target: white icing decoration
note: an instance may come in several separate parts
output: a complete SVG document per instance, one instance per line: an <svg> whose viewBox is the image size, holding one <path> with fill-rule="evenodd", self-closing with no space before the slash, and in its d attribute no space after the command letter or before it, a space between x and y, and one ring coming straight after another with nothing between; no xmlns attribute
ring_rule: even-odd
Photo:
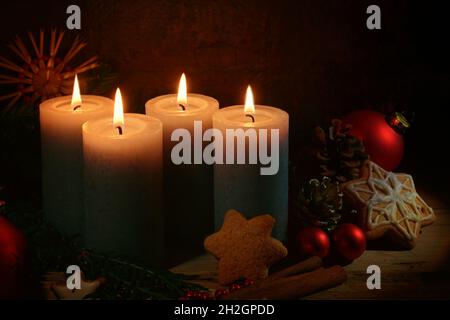
<svg viewBox="0 0 450 320"><path fill-rule="evenodd" d="M349 183L348 188L352 194L358 198L361 202L366 204L368 213L367 220L367 225L370 229L374 229L380 226L391 224L401 231L408 240L415 240L420 232L421 222L432 220L434 216L433 210L420 197L416 192L413 180L410 175L388 172L372 162L369 163L369 178L358 181ZM361 193L371 195L368 200L361 197ZM404 182L400 181L399 177L403 178ZM424 214L421 209L425 209ZM380 221L382 217L385 221ZM399 214L399 219L396 215Z"/></svg>

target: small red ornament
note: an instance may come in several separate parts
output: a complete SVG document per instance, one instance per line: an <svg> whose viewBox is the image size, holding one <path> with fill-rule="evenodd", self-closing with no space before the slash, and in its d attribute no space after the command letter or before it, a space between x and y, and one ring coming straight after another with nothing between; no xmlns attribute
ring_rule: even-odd
<svg viewBox="0 0 450 320"><path fill-rule="evenodd" d="M12 299L20 297L23 278L23 274L25 250L25 240L21 232L14 226L4 218L0 216L0 299Z"/></svg>
<svg viewBox="0 0 450 320"><path fill-rule="evenodd" d="M330 241L328 236L326 232L319 228L315 227L307 227L300 230L297 234L296 238L298 251L300 255L305 256L318 256L322 258L328 255L330 247Z"/></svg>
<svg viewBox="0 0 450 320"><path fill-rule="evenodd" d="M355 225L350 223L346 223L339 226L333 231L332 236L333 247L337 252L341 256L349 260L354 260L359 257L363 254L366 248L366 238L364 233L362 229Z"/></svg>
<svg viewBox="0 0 450 320"><path fill-rule="evenodd" d="M367 110L358 110L350 113L342 118L343 124L350 124L352 127L350 133L362 141L365 147L367 154L369 154L371 160L387 170L392 171L398 167L403 157L404 151L404 141L402 136L393 129L383 114L375 111Z"/></svg>
<svg viewBox="0 0 450 320"><path fill-rule="evenodd" d="M202 292L200 297L202 301L203 300L208 300L212 299L212 296L210 292L208 291L204 291L206 292Z"/></svg>
<svg viewBox="0 0 450 320"><path fill-rule="evenodd" d="M242 286L236 283L234 283L229 286L229 291L232 292L239 290L243 287Z"/></svg>
<svg viewBox="0 0 450 320"><path fill-rule="evenodd" d="M255 282L254 280L246 278L244 281L243 285L246 287L253 285Z"/></svg>
<svg viewBox="0 0 450 320"><path fill-rule="evenodd" d="M210 292L208 291L200 291L188 290L185 295L177 299L180 300L208 300L212 299L212 296Z"/></svg>
<svg viewBox="0 0 450 320"><path fill-rule="evenodd" d="M215 298L218 299L222 297L227 295L229 292L229 290L225 288L220 288L216 290L214 296L215 294Z"/></svg>

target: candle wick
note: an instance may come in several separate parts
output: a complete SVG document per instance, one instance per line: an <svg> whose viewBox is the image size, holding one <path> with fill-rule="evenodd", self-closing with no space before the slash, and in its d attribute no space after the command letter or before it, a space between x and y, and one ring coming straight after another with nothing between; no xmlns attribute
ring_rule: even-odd
<svg viewBox="0 0 450 320"><path fill-rule="evenodd" d="M179 105L182 109L184 112L186 109L186 108L183 104L179 104Z"/></svg>
<svg viewBox="0 0 450 320"><path fill-rule="evenodd" d="M80 108L81 108L81 103L80 105L76 105L73 109L73 111L75 111Z"/></svg>
<svg viewBox="0 0 450 320"><path fill-rule="evenodd" d="M253 115L247 114L246 113L246 117L250 117L253 123L255 122L255 119Z"/></svg>
<svg viewBox="0 0 450 320"><path fill-rule="evenodd" d="M120 126L115 127L118 129L119 135L122 135L123 133L122 127Z"/></svg>

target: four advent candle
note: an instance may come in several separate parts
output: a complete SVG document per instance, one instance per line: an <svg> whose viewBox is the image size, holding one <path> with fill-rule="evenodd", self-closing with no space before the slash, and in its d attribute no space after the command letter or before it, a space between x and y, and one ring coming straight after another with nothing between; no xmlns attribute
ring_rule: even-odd
<svg viewBox="0 0 450 320"><path fill-rule="evenodd" d="M285 240L287 235L288 201L288 159L289 115L281 109L260 105L254 106L252 91L248 87L245 106L241 105L224 108L213 114L213 126L221 131L224 138L224 148L232 142L234 147L234 156L237 156L238 146L237 148L238 139L233 135L233 141L228 141L226 131L228 129L255 129L255 138L253 142L253 148L249 147L251 141L246 139L244 143L247 155L251 148L255 153L257 146L259 157L261 153L261 129L274 130L279 129L279 153L278 172L273 175L262 175L260 164L238 164L235 158L233 164L214 164L215 226L217 230L223 223L224 214L230 209L236 209L249 217L262 214L270 214L277 220L274 229L274 236L281 240ZM272 146L271 131L264 136L268 139L267 145ZM224 154L231 151L224 149ZM271 150L273 154L277 150Z"/></svg>
<svg viewBox="0 0 450 320"><path fill-rule="evenodd" d="M80 240L83 241L83 225L84 221L83 196L83 176L82 137L81 126L85 121L107 116L113 116L113 100L104 97L84 95L80 96L77 78L75 76L74 91L73 97L65 96L47 100L40 105L40 126L41 134L43 202L44 212L47 218L55 227L71 236L80 234Z"/></svg>
<svg viewBox="0 0 450 320"><path fill-rule="evenodd" d="M273 234L282 241L286 238L288 183L287 176L288 154L288 114L280 109L264 106L254 106L250 86L247 93L245 106L234 106L218 110L219 104L214 98L195 94L187 94L185 77L183 73L178 95L164 95L146 102L146 113L155 117L133 114L123 115L122 99L117 89L112 119L113 101L107 98L92 96L80 96L76 77L72 101L67 97L55 98L42 103L40 107L43 160L44 207L49 218L59 229L70 234L86 234L87 245L93 248L137 257L150 262L161 263L163 247L176 255L166 257L166 263L173 263L184 258L181 254L191 255L194 249L200 249L203 238L212 231L212 198L215 200L215 227L220 227L225 212L232 207L250 216L266 213L273 215L277 221ZM214 167L214 194L211 168L203 163L203 130L210 129L212 125L222 133L226 165L217 162ZM268 157L269 152L277 155L276 171L267 175L262 174L261 166L254 162L245 164L246 155L238 154L244 150ZM172 135L176 129L183 129L191 135L189 161L183 154L182 166L172 159L173 149L181 135ZM242 136L228 134L229 129L245 129ZM164 197L161 195L164 156ZM162 198L165 205L165 222L162 215ZM260 143L266 139L266 149L262 151ZM276 131L276 135L261 132L266 130ZM248 133L255 130L253 141ZM84 151L84 171L82 156L82 142ZM240 138L244 147L237 146ZM231 156L227 154L231 142ZM87 212L85 218L83 203ZM80 132L82 123L82 141Z"/></svg>
<svg viewBox="0 0 450 320"><path fill-rule="evenodd" d="M83 135L85 179L86 233L86 241L88 246L98 250L109 251L129 256L137 257L144 261L159 264L162 258L163 226L161 195L162 185L162 125L160 120L148 116L137 114L123 114L122 101L119 90L117 90L115 102L114 121L112 117L89 121L83 125Z"/></svg>
<svg viewBox="0 0 450 320"><path fill-rule="evenodd" d="M218 101L210 97L197 94L187 94L187 87L184 73L180 80L178 95L172 94L157 97L148 101L145 106L147 115L153 116L161 120L163 124L164 166L164 199L166 252L169 254L167 262L173 264L185 259L195 252L200 253L203 249L203 239L214 230L214 219L212 213L214 209L213 200L213 168L202 163L202 157L203 143L194 139L194 135L203 136L202 128L204 130L212 127L212 116L219 108ZM171 150L178 142L171 139L173 131L180 128L187 129L191 135L191 164L184 164L178 165L174 164L171 158ZM202 129L195 129L201 132L194 132L194 121L201 121Z"/></svg>

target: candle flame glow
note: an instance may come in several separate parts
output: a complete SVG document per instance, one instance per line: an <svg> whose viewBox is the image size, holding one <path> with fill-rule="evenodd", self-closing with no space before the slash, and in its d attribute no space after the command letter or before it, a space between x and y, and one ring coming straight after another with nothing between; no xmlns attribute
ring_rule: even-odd
<svg viewBox="0 0 450 320"><path fill-rule="evenodd" d="M82 101L79 86L77 75L75 73L75 77L73 91L72 97L71 104L72 109L75 110L80 107L81 107L82 103Z"/></svg>
<svg viewBox="0 0 450 320"><path fill-rule="evenodd" d="M249 85L246 92L245 104L244 108L244 112L247 114L253 114L255 113L255 109L253 93L250 85Z"/></svg>
<svg viewBox="0 0 450 320"><path fill-rule="evenodd" d="M178 92L177 101L178 104L185 106L187 105L187 84L185 74L183 73L180 79Z"/></svg>
<svg viewBox="0 0 450 320"><path fill-rule="evenodd" d="M123 105L121 93L119 88L117 88L115 96L114 107L114 111L113 122L114 128L123 127L124 125L124 118Z"/></svg>

